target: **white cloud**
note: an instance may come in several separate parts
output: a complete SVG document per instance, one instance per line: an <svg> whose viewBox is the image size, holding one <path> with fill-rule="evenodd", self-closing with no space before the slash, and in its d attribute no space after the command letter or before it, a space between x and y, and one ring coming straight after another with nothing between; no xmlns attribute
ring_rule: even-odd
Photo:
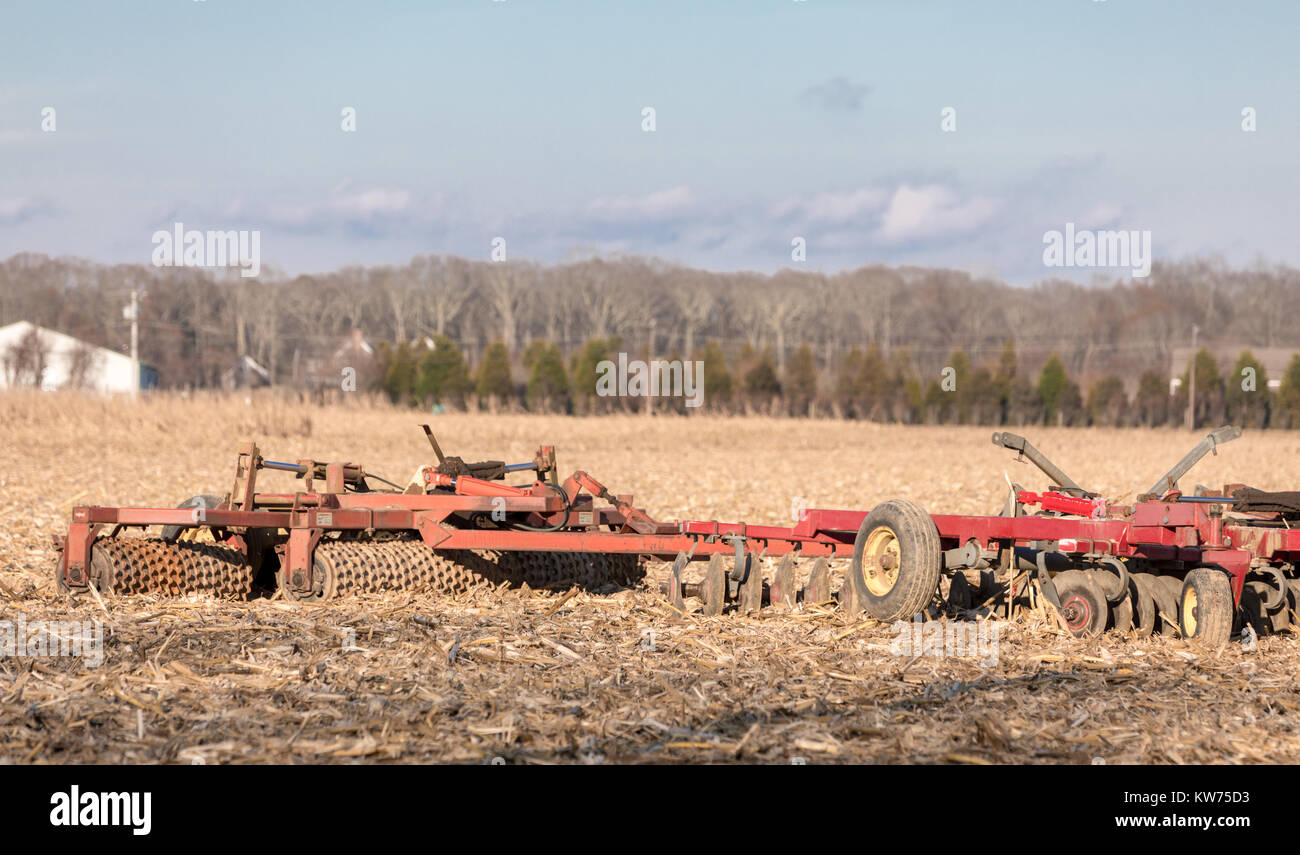
<svg viewBox="0 0 1300 855"><path fill-rule="evenodd" d="M405 211L410 206L411 195L407 190L388 188L374 188L353 194L341 196L331 200L330 208L340 213L352 213L365 216L375 214L390 214Z"/></svg>
<svg viewBox="0 0 1300 855"><path fill-rule="evenodd" d="M936 184L914 187L903 183L896 189L884 213L877 235L883 241L896 242L968 232L984 224L999 209L999 202L994 198L975 196L963 200L950 188Z"/></svg>
<svg viewBox="0 0 1300 855"><path fill-rule="evenodd" d="M601 197L594 200L587 207L588 216L609 217L623 220L636 219L658 220L678 215L690 207L694 202L694 197L689 188L682 186L653 192L639 196Z"/></svg>
<svg viewBox="0 0 1300 855"><path fill-rule="evenodd" d="M332 189L328 197L320 200L268 206L263 216L271 223L288 227L326 231L333 227L350 227L408 213L413 207L413 195L406 189L378 187L351 190L346 182Z"/></svg>
<svg viewBox="0 0 1300 855"><path fill-rule="evenodd" d="M831 192L821 193L808 197L787 199L776 206L772 212L778 217L798 216L808 220L826 222L844 222L857 219L865 215L877 212L889 198L887 191L876 187L864 187L856 190L839 193Z"/></svg>
<svg viewBox="0 0 1300 855"><path fill-rule="evenodd" d="M0 197L0 223L13 224L23 223L40 214L48 212L51 208L48 202L28 197Z"/></svg>
<svg viewBox="0 0 1300 855"><path fill-rule="evenodd" d="M1125 213L1123 206L1103 202L1096 205L1086 213L1079 222L1089 228L1101 228L1115 224Z"/></svg>
<svg viewBox="0 0 1300 855"><path fill-rule="evenodd" d="M870 86L852 83L847 77L839 76L805 90L802 94L803 100L811 102L827 110L838 112L852 112L860 110L866 97L872 91Z"/></svg>

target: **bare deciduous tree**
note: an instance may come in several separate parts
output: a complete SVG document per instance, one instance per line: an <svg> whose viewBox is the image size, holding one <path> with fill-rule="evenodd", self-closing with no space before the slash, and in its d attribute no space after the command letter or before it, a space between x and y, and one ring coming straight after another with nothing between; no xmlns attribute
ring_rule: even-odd
<svg viewBox="0 0 1300 855"><path fill-rule="evenodd" d="M42 384L48 365L49 349L37 328L33 327L7 348L3 358L6 377L10 386L29 386L39 388Z"/></svg>
<svg viewBox="0 0 1300 855"><path fill-rule="evenodd" d="M669 295L677 310L678 320L682 330L682 341L683 353L688 358L697 352L695 339L697 331L708 326L712 319L712 315L719 302L719 296L710 285L707 275L696 271L681 271L676 278L676 283L670 286Z"/></svg>
<svg viewBox="0 0 1300 855"><path fill-rule="evenodd" d="M67 384L70 388L82 389L91 385L100 367L99 353L94 347L83 342L78 342L71 350L68 355Z"/></svg>
<svg viewBox="0 0 1300 855"><path fill-rule="evenodd" d="M512 353L517 349L519 341L518 329L520 311L527 297L527 287L536 280L535 270L532 266L518 262L496 262L490 264L486 271L486 295L498 319L501 339Z"/></svg>

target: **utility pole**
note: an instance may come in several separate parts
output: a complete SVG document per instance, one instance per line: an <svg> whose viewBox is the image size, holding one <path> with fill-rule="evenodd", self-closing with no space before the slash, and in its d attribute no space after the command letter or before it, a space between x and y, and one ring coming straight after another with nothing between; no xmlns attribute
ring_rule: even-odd
<svg viewBox="0 0 1300 855"><path fill-rule="evenodd" d="M1198 356L1197 341L1199 329L1198 325L1192 325L1192 358L1189 370L1189 399L1186 417L1186 426L1188 430L1195 430L1196 382L1197 354Z"/></svg>
<svg viewBox="0 0 1300 855"><path fill-rule="evenodd" d="M645 411L646 415L652 415L654 407L654 399L662 379L657 372L652 369L655 363L656 332L657 320L654 316L649 321L648 351L646 361L650 387L646 398Z"/></svg>
<svg viewBox="0 0 1300 855"><path fill-rule="evenodd" d="M131 358L133 365L133 376L130 390L132 399L138 398L140 383L140 367L138 347L139 315L139 300L140 292L138 287L133 287L131 294L131 302L128 307L124 307L123 316L131 321Z"/></svg>

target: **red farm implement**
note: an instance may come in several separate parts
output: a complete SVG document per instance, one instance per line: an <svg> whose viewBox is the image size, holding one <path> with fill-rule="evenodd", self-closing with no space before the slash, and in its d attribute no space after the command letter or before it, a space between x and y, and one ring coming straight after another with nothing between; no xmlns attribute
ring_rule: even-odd
<svg viewBox="0 0 1300 855"><path fill-rule="evenodd" d="M1115 505L1076 483L1022 437L997 432L992 440L1040 467L1054 486L1036 494L1013 484L1001 513L986 516L930 514L911 501L892 500L867 510L808 510L790 527L699 521L660 522L583 471L560 480L553 447L542 446L531 462L469 462L445 456L426 427L438 464L421 467L405 487L377 477L358 464L267 460L251 442L240 448L233 487L227 495L194 497L175 509L76 507L57 570L63 591L207 593L236 598L279 590L289 600L313 601L362 592L410 590L456 593L482 581L600 590L639 582L647 558L672 562L672 579L661 586L671 604L684 611L686 598L701 599L705 614L832 603L880 620L905 620L939 607L958 613L1005 614L1032 596L1054 605L1071 632L1089 636L1108 628L1145 634L1163 628L1211 644L1222 644L1244 617L1256 631L1284 628L1293 618L1299 589L1294 562L1300 555L1300 493L1267 493L1232 484L1212 495L1200 487L1190 496L1178 491L1178 480L1205 454L1241 434L1239 428L1223 427L1208 436L1132 505ZM258 474L266 469L293 472L302 483L294 492L258 492ZM831 560L849 562L838 591L832 590ZM707 563L701 580L685 581L691 562ZM122 530L158 528L156 537L120 537ZM801 559L812 559L805 585L798 586Z"/></svg>

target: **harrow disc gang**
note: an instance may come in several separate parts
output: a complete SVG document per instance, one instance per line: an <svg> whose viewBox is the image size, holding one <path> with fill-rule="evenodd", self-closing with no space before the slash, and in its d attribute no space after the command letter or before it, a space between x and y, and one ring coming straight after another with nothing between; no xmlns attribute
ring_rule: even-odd
<svg viewBox="0 0 1300 855"><path fill-rule="evenodd" d="M801 588L796 585L796 564L794 554L784 554L768 582L764 582L759 557L745 552L739 560L744 568L744 576L738 581L729 577L727 566L730 560L719 552L711 555L703 579L698 582L683 582L682 578L689 559L684 553L678 556L672 568L670 579L660 584L660 590L672 606L680 611L684 608L684 598L698 598L704 604L700 614L708 616L720 615L730 604L738 614L754 614L767 605L790 610L800 604L807 606L839 603L851 615L857 615L862 607L847 584L838 594L832 590L830 564L826 558L818 557L812 564L808 584Z"/></svg>

